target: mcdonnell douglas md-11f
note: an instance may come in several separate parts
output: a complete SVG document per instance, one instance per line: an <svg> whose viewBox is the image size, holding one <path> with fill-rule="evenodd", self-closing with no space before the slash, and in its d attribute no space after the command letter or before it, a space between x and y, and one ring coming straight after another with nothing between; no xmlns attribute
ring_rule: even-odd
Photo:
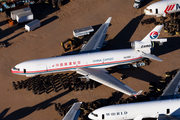
<svg viewBox="0 0 180 120"><path fill-rule="evenodd" d="M136 95L140 93L135 91L114 77L109 74L108 75L108 71L105 68L113 67L114 66L126 64L141 60L144 58L148 58L153 59L158 61L162 61L162 60L154 55L151 54L151 41L158 41L162 43L167 41L167 39L157 39L163 26L161 25L156 26L142 41L134 41L131 43L132 47L132 49L109 50L107 51L100 51L100 49L103 45L104 39L111 20L110 16L107 21L103 24L87 43L80 51L79 54L72 55L68 55L56 57L46 58L27 61L21 63L12 68L11 71L12 73L20 75L25 75L28 77L43 74L59 72L68 71L77 71L75 72L84 76L87 80L90 79L94 80L100 83L119 91L128 95Z"/></svg>
<svg viewBox="0 0 180 120"><path fill-rule="evenodd" d="M180 0L164 0L160 1L153 3L150 5L145 9L144 10L145 14L148 15L156 15L158 17L166 17L167 14L175 13L176 12L180 12Z"/></svg>

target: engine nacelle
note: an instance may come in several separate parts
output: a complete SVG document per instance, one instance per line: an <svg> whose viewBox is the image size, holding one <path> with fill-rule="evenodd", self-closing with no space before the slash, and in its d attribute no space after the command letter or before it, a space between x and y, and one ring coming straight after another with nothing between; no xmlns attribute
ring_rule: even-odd
<svg viewBox="0 0 180 120"><path fill-rule="evenodd" d="M131 43L131 47L136 50L145 50L145 49L149 50L152 46L151 42L144 42L138 41L134 41L132 42Z"/></svg>

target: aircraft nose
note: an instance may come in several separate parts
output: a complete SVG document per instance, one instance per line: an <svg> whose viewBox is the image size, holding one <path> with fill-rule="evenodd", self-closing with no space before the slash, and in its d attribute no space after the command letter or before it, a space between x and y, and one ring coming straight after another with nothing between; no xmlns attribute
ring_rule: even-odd
<svg viewBox="0 0 180 120"><path fill-rule="evenodd" d="M13 67L11 70L11 73L14 73Z"/></svg>
<svg viewBox="0 0 180 120"><path fill-rule="evenodd" d="M144 8L144 14L146 14L146 10Z"/></svg>
<svg viewBox="0 0 180 120"><path fill-rule="evenodd" d="M88 116L89 119L94 119L94 116L90 113Z"/></svg>

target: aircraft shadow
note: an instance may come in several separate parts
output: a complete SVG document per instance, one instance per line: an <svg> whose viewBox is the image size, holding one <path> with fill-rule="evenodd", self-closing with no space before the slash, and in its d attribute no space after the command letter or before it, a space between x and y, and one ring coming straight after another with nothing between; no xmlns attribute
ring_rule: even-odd
<svg viewBox="0 0 180 120"><path fill-rule="evenodd" d="M176 50L180 49L180 40L179 42L180 37L169 37L168 39L167 37L167 42L163 43L164 44L160 46L156 43L153 45L155 46L152 50L152 54L156 54L154 55L159 56L164 54L169 53Z"/></svg>
<svg viewBox="0 0 180 120"><path fill-rule="evenodd" d="M3 120L3 119L5 115L6 115L10 108L7 108L3 110L0 114L0 120ZM6 120L8 119L4 119L5 120Z"/></svg>
<svg viewBox="0 0 180 120"><path fill-rule="evenodd" d="M29 115L35 111L38 110L45 109L54 104L52 103L51 102L69 93L70 91L66 90L68 91L64 91L64 92L57 95L38 104L31 107L25 107L17 110L7 115L3 120L10 119L14 120L18 120L23 118Z"/></svg>
<svg viewBox="0 0 180 120"><path fill-rule="evenodd" d="M111 68L111 70L108 70L110 74L111 73L117 72L122 74L125 75L126 78L131 77L136 78L143 81L150 82L148 83L153 82L158 83L160 78L163 78L160 76L158 76L142 68L133 68L129 69L131 68L127 69L129 68L125 69L117 70L116 67L112 67L114 68ZM120 79L121 76L120 75L118 79Z"/></svg>
<svg viewBox="0 0 180 120"><path fill-rule="evenodd" d="M34 13L34 18L40 20L41 20L47 17L48 15L53 13L61 9L56 7L56 8L51 7L53 6L52 5L44 3L36 3L38 4L34 4L30 5L30 7L32 11L33 15Z"/></svg>
<svg viewBox="0 0 180 120"><path fill-rule="evenodd" d="M130 46L129 41L131 37L137 28L139 23L140 23L141 19L145 16L144 15L145 14L140 15L135 18L134 18L121 30L113 39L109 40L108 39L108 44L101 50L107 50L118 49L129 48Z"/></svg>

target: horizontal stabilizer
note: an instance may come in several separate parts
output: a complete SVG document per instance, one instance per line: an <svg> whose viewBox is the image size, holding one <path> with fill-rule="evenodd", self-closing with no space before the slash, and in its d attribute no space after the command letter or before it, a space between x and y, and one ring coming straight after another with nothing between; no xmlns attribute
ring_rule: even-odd
<svg viewBox="0 0 180 120"><path fill-rule="evenodd" d="M154 55L150 54L143 54L142 57L144 57L158 61L163 61L163 60Z"/></svg>
<svg viewBox="0 0 180 120"><path fill-rule="evenodd" d="M77 102L79 103L74 103L73 105L63 119L64 120L77 120L78 119L77 115L77 113L80 113L78 111L82 103L83 102ZM75 119L76 117L77 119Z"/></svg>
<svg viewBox="0 0 180 120"><path fill-rule="evenodd" d="M157 38L159 39L154 39L150 41L159 42L167 42L167 38Z"/></svg>

